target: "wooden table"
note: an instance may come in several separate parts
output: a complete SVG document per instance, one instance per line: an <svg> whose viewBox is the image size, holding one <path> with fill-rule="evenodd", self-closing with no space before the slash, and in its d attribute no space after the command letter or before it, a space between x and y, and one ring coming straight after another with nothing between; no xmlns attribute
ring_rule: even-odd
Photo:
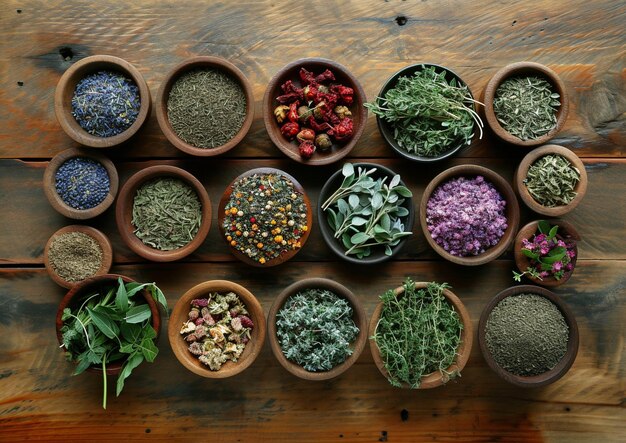
<svg viewBox="0 0 626 443"><path fill-rule="evenodd" d="M262 442L267 441L622 441L626 437L624 335L626 268L625 206L626 86L626 4L620 0L586 0L521 2L447 1L258 2L152 1L86 3L74 0L8 0L0 12L0 209L0 440L51 440L170 439ZM343 63L358 77L371 100L387 77L404 66L418 61L439 63L459 72L477 96L497 69L514 61L531 60L551 66L563 79L573 102L566 126L553 142L570 148L583 158L589 175L589 193L577 209L565 217L577 227L583 238L577 269L569 283L556 290L576 313L581 337L579 356L567 376L544 389L522 390L503 382L487 367L476 344L461 380L431 391L411 391L392 388L375 367L368 348L349 371L334 381L314 383L296 379L279 366L266 344L258 360L241 376L216 382L192 375L176 361L163 335L156 363L143 365L133 374L120 398L110 398L107 411L100 409L101 378L93 375L71 376L72 365L65 362L54 337L54 315L64 291L49 279L41 263L44 244L54 231L73 222L55 213L42 193L42 174L51 156L76 144L63 133L53 114L53 93L60 75L77 60L93 54L115 54L135 64L146 78L154 96L167 71L182 60L199 54L223 56L238 66L254 84L255 119L247 138L226 156L198 160L181 154L163 138L153 113L143 131L127 145L106 151L119 168L122 183L135 171L153 164L178 164L195 174L207 187L215 209L220 196L232 178L251 167L276 166L294 175L305 186L315 206L321 185L339 165L311 169L288 160L271 144L262 120L260 103L267 81L284 65L300 57L321 56ZM309 241L293 261L273 269L253 269L233 259L214 224L202 248L182 262L167 264L147 263L122 244L111 210L89 223L110 235L114 248L114 271L142 281L155 281L165 290L170 306L191 286L209 279L229 279L247 286L261 300L266 312L280 289L305 276L328 276L350 287L363 301L370 315L382 291L400 285L407 275L419 281L448 281L467 306L475 326L483 307L492 296L512 284L512 252L480 268L458 267L440 259L428 246L417 224L405 251L396 261L369 269L340 262L323 243L316 220ZM427 182L445 168L462 163L484 164L510 180L524 152L497 142L490 133L449 161L423 167L400 159L383 143L371 114L364 134L349 158L376 161L400 172L419 202ZM522 223L539 218L522 207Z"/></svg>

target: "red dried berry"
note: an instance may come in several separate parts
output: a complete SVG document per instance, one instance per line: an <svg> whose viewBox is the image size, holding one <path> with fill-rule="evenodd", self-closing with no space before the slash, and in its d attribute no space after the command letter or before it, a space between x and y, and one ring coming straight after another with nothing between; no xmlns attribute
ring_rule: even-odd
<svg viewBox="0 0 626 443"><path fill-rule="evenodd" d="M301 156L305 159L307 159L311 158L314 153L316 149L316 148L313 142L309 140L305 140L300 143L299 148L299 152Z"/></svg>
<svg viewBox="0 0 626 443"><path fill-rule="evenodd" d="M280 130L283 135L283 136L289 140L293 140L298 133L300 128L299 127L298 123L292 122L288 122L283 125Z"/></svg>

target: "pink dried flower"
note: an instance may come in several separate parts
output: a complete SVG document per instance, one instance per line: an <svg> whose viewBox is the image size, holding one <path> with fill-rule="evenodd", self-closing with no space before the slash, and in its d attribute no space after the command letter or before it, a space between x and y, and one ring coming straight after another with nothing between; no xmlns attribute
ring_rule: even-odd
<svg viewBox="0 0 626 443"><path fill-rule="evenodd" d="M205 326L201 325L199 327L198 325L194 333L199 340L207 335L207 329Z"/></svg>
<svg viewBox="0 0 626 443"><path fill-rule="evenodd" d="M248 328L252 329L254 327L254 323L253 322L248 316L242 315L238 317L236 317L240 320L241 324L244 328Z"/></svg>
<svg viewBox="0 0 626 443"><path fill-rule="evenodd" d="M195 299L191 301L192 306L197 307L204 307L208 306L208 304L209 300L205 298L203 299Z"/></svg>
<svg viewBox="0 0 626 443"><path fill-rule="evenodd" d="M191 344L188 349L192 354L197 356L202 355L203 351L203 346L202 344L198 342L195 342Z"/></svg>
<svg viewBox="0 0 626 443"><path fill-rule="evenodd" d="M552 267L552 271L555 272L560 271L563 267L563 263L560 261L558 261L554 263Z"/></svg>
<svg viewBox="0 0 626 443"><path fill-rule="evenodd" d="M201 317L200 317L196 319L195 318L194 324L199 325L203 324L205 321L205 319Z"/></svg>
<svg viewBox="0 0 626 443"><path fill-rule="evenodd" d="M238 332L242 330L243 329L241 317L236 317L231 319L231 326L234 331Z"/></svg>
<svg viewBox="0 0 626 443"><path fill-rule="evenodd" d="M192 343L196 341L197 341L197 336L193 333L186 336L185 339L187 342Z"/></svg>
<svg viewBox="0 0 626 443"><path fill-rule="evenodd" d="M572 249L567 251L568 256L572 259L575 257L576 257L576 251Z"/></svg>
<svg viewBox="0 0 626 443"><path fill-rule="evenodd" d="M199 316L199 310L194 308L189 312L188 317L190 321L195 321Z"/></svg>
<svg viewBox="0 0 626 443"><path fill-rule="evenodd" d="M568 271L571 271L573 268L573 262L572 264L571 262L567 264L565 268L567 272Z"/></svg>

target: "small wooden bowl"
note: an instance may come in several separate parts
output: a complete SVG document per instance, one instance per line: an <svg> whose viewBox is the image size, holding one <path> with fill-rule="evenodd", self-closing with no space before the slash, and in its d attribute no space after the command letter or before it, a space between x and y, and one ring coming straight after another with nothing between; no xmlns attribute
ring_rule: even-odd
<svg viewBox="0 0 626 443"><path fill-rule="evenodd" d="M102 251L102 262L100 268L93 276L100 276L108 273L112 264L112 246L107 236L100 231L90 226L78 225L70 225L62 228L55 232L46 243L44 250L44 263L47 271L51 279L59 285L67 289L71 289L81 282L70 282L64 279L56 273L50 261L49 256L50 247L54 239L59 236L67 233L76 232L85 234L94 239L98 244Z"/></svg>
<svg viewBox="0 0 626 443"><path fill-rule="evenodd" d="M393 126L385 120L377 116L376 118L379 131L386 143L399 155L409 160L421 163L430 163L442 160L452 156L462 148L469 145L463 142L453 143L448 150L438 156L430 157L421 156L408 152L399 145L395 139ZM473 97L468 85L454 72L448 68L439 65L426 63L418 63L403 68L391 76L385 83L381 89L376 100L381 103L386 93L391 89L395 88L400 77L409 77L422 70L427 67L435 67L436 72L444 72L446 81L456 80L458 86L467 86L470 97ZM476 108L475 104L471 103L472 109Z"/></svg>
<svg viewBox="0 0 626 443"><path fill-rule="evenodd" d="M483 93L483 100L486 120L488 125L497 137L506 142L521 147L532 147L542 145L555 136L563 127L567 118L569 107L569 98L564 83L553 70L539 63L523 61L508 65L499 70L488 82ZM506 131L500 124L495 114L493 103L498 88L506 79L518 76L537 76L545 78L551 85L554 92L559 93L561 105L556 113L557 121L555 127L546 134L535 139L524 141Z"/></svg>
<svg viewBox="0 0 626 443"><path fill-rule="evenodd" d="M526 239L530 240L538 231L538 221L534 221L527 224L520 229L515 239L514 248L514 254L516 266L520 272L524 272L530 265L530 259L521 252L522 246L522 241ZM566 283L574 272L578 255L577 243L574 247L576 255L571 261L574 267L571 271L567 271L559 281L551 276L542 280L533 277L527 274L524 276L536 284L547 287L556 287ZM546 221L552 226L560 226L557 235L564 239L569 239L577 241L582 239L572 224L563 220L550 219Z"/></svg>
<svg viewBox="0 0 626 443"><path fill-rule="evenodd" d="M324 240L330 249L340 258L350 263L370 265L379 264L389 260L398 255L406 243L409 237L404 237L397 245L392 248L392 254L389 256L385 255L385 247L375 247L371 255L360 259L353 256L349 256L345 254L346 250L341 241L334 237L334 230L329 226L325 212L322 208L322 204L338 189L344 179L341 168L331 176L326 182L322 188L319 195L317 213L319 226ZM353 163L356 172L357 167L362 167L366 169L376 168L378 170L370 176L376 179L383 177L389 177L387 183L397 174L390 169L379 164L363 163ZM403 206L410 212L404 219L405 230L412 230L415 214L413 201L412 197L404 198ZM406 184L401 180L399 184L406 187Z"/></svg>
<svg viewBox="0 0 626 443"><path fill-rule="evenodd" d="M461 334L461 342L457 351L457 361L445 370L449 373L456 372L461 372L465 366L470 356L473 340L473 328L470 316L462 301L450 290L444 289L443 294L456 311L460 318L463 328ZM374 338L383 307L383 302L377 304L371 318L369 325L370 347L374 361L381 374L386 378L390 378L384 364L378 347ZM422 377L419 389L428 389L440 386L447 382L440 372L433 372ZM422 289L428 286L428 282L415 282L415 289ZM396 296L400 296L405 292L402 286L395 289ZM409 388L409 384L403 383L402 388Z"/></svg>
<svg viewBox="0 0 626 443"><path fill-rule="evenodd" d="M182 259L197 249L204 241L209 231L212 213L211 204L207 191L199 181L190 173L180 168L167 165L158 165L143 169L131 176L121 189L116 208L116 223L122 239L131 250L146 259L158 262L167 262ZM132 213L135 195L137 191L143 184L152 179L168 177L179 179L194 189L202 205L202 221L199 229L192 241L180 248L168 251L155 249L143 243L134 233L135 228L132 222Z"/></svg>
<svg viewBox="0 0 626 443"><path fill-rule="evenodd" d="M346 67L334 61L322 58L304 58L295 61L282 68L270 81L266 89L263 101L263 117L267 131L273 143L289 158L303 164L317 166L333 163L346 156L354 147L363 133L367 118L367 110L363 107L366 100L365 92L354 75L350 73ZM354 130L352 138L346 144L333 143L331 149L324 151L317 150L310 159L305 159L300 155L297 143L287 140L280 131L280 127L274 115L274 110L279 104L275 98L283 94L280 86L288 80L292 80L296 86L301 87L299 72L302 67L318 75L327 69L333 72L336 79L335 83L349 87L354 90L354 102L349 108L352 113L352 117L354 124Z"/></svg>
<svg viewBox="0 0 626 443"><path fill-rule="evenodd" d="M93 218L101 214L110 207L114 200L118 190L119 182L118 174L114 164L108 158L101 154L83 149L70 148L61 152L52 158L45 170L43 180L43 186L45 194L50 203L55 210L64 216L72 219L83 220ZM110 185L108 194L100 204L92 208L83 210L74 208L65 203L61 197L56 193L56 180L55 176L59 168L68 160L77 157L88 158L100 163L106 170L108 174Z"/></svg>
<svg viewBox="0 0 626 443"><path fill-rule="evenodd" d="M432 248L443 258L457 264L469 266L475 266L485 264L499 257L513 241L519 224L520 215L518 203L512 188L504 178L490 169L476 165L459 165L448 169L439 174L430 182L425 190L421 201L419 218L424 236ZM498 244L488 249L482 254L475 256L461 257L450 254L431 237L426 221L427 205L432 193L442 184L455 177L474 177L479 175L484 177L487 181L491 183L507 202L506 209L506 216L508 226Z"/></svg>
<svg viewBox="0 0 626 443"><path fill-rule="evenodd" d="M367 339L367 316L360 300L346 287L332 280L321 278L308 278L297 282L284 289L276 298L269 312L268 321L268 332L270 344L273 352L278 361L287 371L300 378L307 380L327 380L339 376L351 367L358 359L365 346ZM290 297L305 289L324 289L332 292L349 302L353 309L352 318L359 330L358 336L352 344L353 353L342 363L327 371L312 372L305 369L300 365L286 358L278 341L276 322L277 313L281 310Z"/></svg>
<svg viewBox="0 0 626 443"><path fill-rule="evenodd" d="M64 308L72 307L84 296L103 287L110 287L116 285L119 277L126 283L134 282L136 281L127 277L115 274L105 274L84 280L69 290L61 301L57 311L56 320L56 333L59 344L63 344L61 329L63 325L62 317ZM158 306L147 290L144 289L139 292L149 306L152 315L151 322L152 326L156 332L157 336L154 340L156 343L160 334L161 318ZM120 372L125 360L107 363L106 373L109 375L115 375ZM102 369L101 366L90 366L86 371L101 373ZM61 346L62 351L66 352L63 346Z"/></svg>
<svg viewBox="0 0 626 443"><path fill-rule="evenodd" d="M264 313L261 305L255 296L245 288L233 282L222 280L214 280L201 283L193 287L180 297L171 313L168 326L168 336L171 348L179 362L190 371L203 377L219 379L233 376L243 371L252 364L261 351L265 339L266 327ZM183 338L180 333L181 326L188 320L188 314L191 308L191 300L201 298L212 292L234 292L240 299L246 307L254 324L252 331L251 338L237 362L228 361L217 371L212 370L200 362L197 357L190 353L188 349L188 344Z"/></svg>
<svg viewBox="0 0 626 443"><path fill-rule="evenodd" d="M242 71L233 64L223 58L210 56L197 56L184 61L175 67L168 73L159 90L156 101L156 114L159 125L166 138L178 149L190 155L206 157L215 156L228 151L241 142L248 132L254 118L254 97L251 84ZM246 99L246 117L238 133L229 142L214 148L201 148L190 144L179 138L173 129L169 121L167 109L167 104L172 87L181 75L197 69L213 69L221 71L228 75L238 82L244 92Z"/></svg>
<svg viewBox="0 0 626 443"><path fill-rule="evenodd" d="M549 144L533 150L524 157L516 170L513 183L517 192L524 203L532 210L537 213L551 217L559 217L571 211L578 206L586 193L588 183L588 179L585 167L580 158L572 151L562 146ZM580 179L574 190L577 194L573 200L568 205L552 207L547 207L542 205L535 200L528 191L524 182L528 170L533 163L543 156L553 154L559 155L567 159L580 173Z"/></svg>
<svg viewBox="0 0 626 443"><path fill-rule="evenodd" d="M539 387L548 385L560 379L571 367L577 355L579 344L579 334L576 320L574 314L562 299L547 289L530 285L521 285L505 289L495 296L486 306L483 310L479 321L478 332L478 340L483 357L491 369L499 376L508 382L520 387ZM486 324L493 308L506 297L518 295L528 293L544 297L554 303L562 314L569 329L569 338L566 353L559 363L551 370L536 376L519 376L505 370L498 365L487 348L486 339Z"/></svg>
<svg viewBox="0 0 626 443"><path fill-rule="evenodd" d="M221 236L227 244L232 254L241 261L249 265L257 267L270 267L279 265L289 260L299 252L304 246L308 238L311 231L313 221L311 203L304 189L294 177L281 170L274 168L255 168L244 173L235 178L229 185L224 192L218 206L218 223ZM301 247L298 249L292 249L281 255L262 264L252 259L245 254L233 248L226 239L227 233L224 228L225 212L225 208L231 196L233 189L233 185L240 179L254 175L255 174L279 174L291 181L294 185L294 190L298 192L302 195L306 208L307 230L300 238Z"/></svg>
<svg viewBox="0 0 626 443"><path fill-rule="evenodd" d="M97 55L87 57L75 63L61 76L55 92L55 113L59 123L68 136L83 145L95 148L106 148L116 146L126 141L136 134L145 122L150 112L151 102L150 92L145 80L139 71L131 64L120 58L107 55ZM101 137L90 134L80 126L72 114L72 100L77 84L86 76L103 70L118 72L133 80L139 90L140 100L140 108L138 116L132 125L122 133L111 137Z"/></svg>

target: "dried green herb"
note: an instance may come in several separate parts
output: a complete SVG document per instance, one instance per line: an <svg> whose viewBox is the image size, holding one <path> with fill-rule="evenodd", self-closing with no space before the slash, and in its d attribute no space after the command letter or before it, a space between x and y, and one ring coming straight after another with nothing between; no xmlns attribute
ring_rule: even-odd
<svg viewBox="0 0 626 443"><path fill-rule="evenodd" d="M277 314L276 332L281 349L286 358L302 366L305 370L313 372L322 371L327 371L344 362L352 353L351 343L357 338L359 331L352 318L353 310L349 302L331 291L317 288L302 290L289 298Z"/></svg>
<svg viewBox="0 0 626 443"><path fill-rule="evenodd" d="M68 360L78 363L73 375L78 375L91 366L101 366L103 375L103 408L106 409L107 391L106 365L113 362L125 360L117 379L116 396L121 393L125 381L136 367L144 361L153 362L159 352L154 342L157 334L151 324L152 312L143 298L136 299L132 298L143 289L148 290L152 297L167 313L167 302L163 293L154 283L141 284L136 282L124 283L120 277L115 285L104 286L95 292L84 296L73 306L64 309L62 316L63 325L61 329L62 341Z"/></svg>
<svg viewBox="0 0 626 443"><path fill-rule="evenodd" d="M223 145L232 139L239 131L243 125L246 115L247 104L245 94L243 89L237 80L222 71L214 69L198 69L183 74L174 82L167 101L167 115L173 130L179 138L196 147L209 149Z"/></svg>
<svg viewBox="0 0 626 443"><path fill-rule="evenodd" d="M449 286L445 283L440 284L433 282L428 284L427 288L416 290L413 281L407 278L404 284L404 293L397 297L394 290L390 290L381 296L383 306L373 338L377 345L391 384L398 387L405 383L413 389L419 388L422 377L436 371L440 372L446 381L460 375L458 372L447 372L448 368L454 363L461 340L463 325L458 314L442 293Z"/></svg>
<svg viewBox="0 0 626 443"><path fill-rule="evenodd" d="M409 77L400 77L395 86L387 91L384 97L378 97L374 103L366 103L365 106L377 116L390 123L394 131L394 138L400 147L410 153L426 157L438 156L460 144L470 144L476 123L480 131L481 139L483 122L473 108L475 102L472 98L466 85L458 85L456 79L446 80L446 71L437 72L436 67L430 66L418 71Z"/></svg>
<svg viewBox="0 0 626 443"><path fill-rule="evenodd" d="M133 200L132 223L135 227L134 234L145 244L158 250L173 250L184 246L193 240L198 231L202 221L202 205L197 194L193 188L181 180L167 177L169 178L157 178L149 181L139 187Z"/></svg>
<svg viewBox="0 0 626 443"><path fill-rule="evenodd" d="M68 282L77 282L83 280L96 274L102 265L103 257L103 252L97 241L92 237L81 232L68 232L54 237L50 244L48 255L49 262L55 273L64 280Z"/></svg>
<svg viewBox="0 0 626 443"><path fill-rule="evenodd" d="M512 373L521 376L536 376L554 368L565 355L569 338L569 329L561 312L550 300L535 294L521 294L505 298L494 307L489 316L485 330L485 340L490 353L499 366Z"/></svg>
<svg viewBox="0 0 626 443"><path fill-rule="evenodd" d="M498 121L506 131L524 141L538 138L550 132L556 125L557 120L556 115L561 104L559 99L560 95L554 91L551 85L545 78L533 76L526 77L512 77L502 82L496 91L493 103L494 112Z"/></svg>
<svg viewBox="0 0 626 443"><path fill-rule="evenodd" d="M322 205L323 211L327 213L327 220L329 225L334 231L334 238L340 239L346 250L345 255L355 255L358 259L371 255L372 249L378 246L384 246L386 255L392 255L392 247L397 245L403 237L410 236L412 232L405 232L404 222L409 210L403 206L404 197L412 197L411 191L400 183L401 177L397 174L387 183L388 176L374 180L371 175L376 172L377 168L367 169L359 166L356 172L352 163L345 163L341 172L344 178L340 186Z"/></svg>
<svg viewBox="0 0 626 443"><path fill-rule="evenodd" d="M556 155L548 155L541 157L531 164L527 172L526 177L523 181L534 200L546 207L553 207L567 205L574 199L577 194L574 190L580 179L580 171L575 167L564 157L558 154Z"/></svg>

